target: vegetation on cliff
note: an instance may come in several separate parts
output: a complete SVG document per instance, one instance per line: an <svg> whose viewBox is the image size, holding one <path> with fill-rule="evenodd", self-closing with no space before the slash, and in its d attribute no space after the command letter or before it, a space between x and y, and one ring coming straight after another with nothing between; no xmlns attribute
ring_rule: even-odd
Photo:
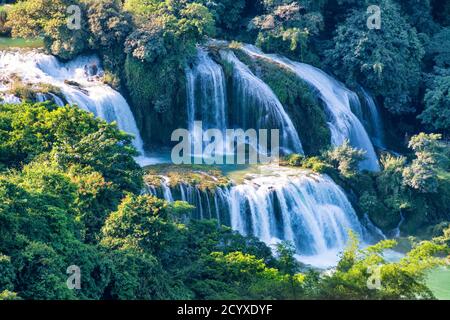
<svg viewBox="0 0 450 320"><path fill-rule="evenodd" d="M41 104L2 105L0 109L0 223L0 299L276 299L325 298L357 297L362 298L431 298L432 295L424 284L426 270L443 262L434 255L447 249L442 244L449 239L445 237L421 243L405 258L397 263L388 263L381 256L382 249L392 246L391 241L360 251L354 243L344 255L336 273L320 277L316 272L301 273L301 267L293 257L294 252L288 243L277 245L275 257L266 245L251 237L244 237L223 226L218 226L216 221L198 221L184 219L191 209L189 205L181 203L172 204L148 195L141 195L143 173L132 158L136 153L129 136L118 130L116 126L94 118L91 114L74 107L57 107L47 103ZM380 264L384 288L380 291L369 290L366 284L367 268L375 262ZM76 264L82 271L83 286L81 290L68 290L66 268Z"/></svg>

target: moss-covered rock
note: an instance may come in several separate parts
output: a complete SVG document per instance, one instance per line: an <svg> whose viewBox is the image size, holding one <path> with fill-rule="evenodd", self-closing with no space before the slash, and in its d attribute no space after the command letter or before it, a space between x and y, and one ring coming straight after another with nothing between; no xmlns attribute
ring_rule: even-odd
<svg viewBox="0 0 450 320"><path fill-rule="evenodd" d="M24 81L20 76L14 74L10 76L9 83L2 83L8 85L9 85L10 89L6 92L20 99L25 102L36 102L38 99L38 95L40 94L45 96L47 100L53 100L52 94L57 97L65 103L67 102L60 88L48 83L28 83Z"/></svg>
<svg viewBox="0 0 450 320"><path fill-rule="evenodd" d="M32 102L36 100L36 92L31 84L28 84L21 81L22 80L15 79L11 84L10 91L9 89L8 93L26 102Z"/></svg>
<svg viewBox="0 0 450 320"><path fill-rule="evenodd" d="M197 188L202 191L210 191L212 192L219 187L226 187L231 185L231 181L225 176L219 168L205 165L177 165L165 164L163 165L157 165L151 166L146 169L146 174L144 178L145 183L150 186L159 187L161 184L163 177L169 178L168 183L169 188L174 188L180 184L189 185Z"/></svg>

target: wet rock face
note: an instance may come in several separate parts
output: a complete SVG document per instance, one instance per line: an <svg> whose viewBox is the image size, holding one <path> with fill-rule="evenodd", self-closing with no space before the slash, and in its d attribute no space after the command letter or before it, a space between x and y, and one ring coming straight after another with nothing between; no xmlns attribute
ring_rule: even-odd
<svg viewBox="0 0 450 320"><path fill-rule="evenodd" d="M85 65L85 71L86 75L91 77L94 76L98 75L99 69L99 68L96 63L90 63L92 64Z"/></svg>

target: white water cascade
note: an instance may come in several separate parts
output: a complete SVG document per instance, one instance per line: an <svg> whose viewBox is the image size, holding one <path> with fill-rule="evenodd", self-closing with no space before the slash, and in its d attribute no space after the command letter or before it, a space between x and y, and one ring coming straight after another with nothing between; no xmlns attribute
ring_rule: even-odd
<svg viewBox="0 0 450 320"><path fill-rule="evenodd" d="M301 142L297 132L291 120L285 111L281 103L268 85L253 74L249 68L238 59L232 51L221 51L220 54L223 60L229 62L233 67L233 86L232 90L233 94L233 124L245 129L280 129L280 146L285 154L292 153L298 153L303 154L303 150Z"/></svg>
<svg viewBox="0 0 450 320"><path fill-rule="evenodd" d="M181 184L173 188L171 192L167 192L168 187L164 185L168 179L161 179L161 186L148 188L150 193L164 198L169 201L178 200L187 201L197 207L194 217L201 219L216 219L221 223L229 226L244 235L252 235L269 245L273 245L281 241L291 241L295 246L299 260L305 263L324 268L337 264L339 253L343 251L348 241L348 231L352 229L362 240L366 239L366 230L360 223L352 206L342 189L335 184L328 176L315 174L307 171L271 166L261 167L261 173L247 175L243 183L226 188L219 188L212 192L201 191L193 186Z"/></svg>
<svg viewBox="0 0 450 320"><path fill-rule="evenodd" d="M0 92L4 97L4 102L11 103L20 103L19 99L8 94L9 82L15 77L20 77L20 81L35 86L49 84L60 89L67 103L76 105L109 122L115 121L120 129L134 136L133 144L142 155L144 151L143 143L133 115L129 106L122 95L103 83L100 78L103 73L100 67L100 60L95 56L81 56L68 63L61 63L55 57L35 51L22 52L18 51L0 51ZM51 99L60 106L64 105L62 99L54 94L49 94ZM36 100L41 101L47 100L46 95L38 94ZM145 160L142 156L136 161Z"/></svg>
<svg viewBox="0 0 450 320"><path fill-rule="evenodd" d="M246 129L280 129L280 150L285 153L295 152L303 154L302 146L297 132L292 122L278 99L268 86L258 78L230 51L220 51L221 58L233 66L233 76L232 101L227 101L227 87L223 68L210 57L205 49L198 48L198 52L192 66L186 68L187 86L188 121L190 132L194 134L194 142L201 141L200 132L193 129L195 121L202 121L202 130L217 129L224 132L230 124L231 128ZM225 151L233 154L233 149Z"/></svg>
<svg viewBox="0 0 450 320"><path fill-rule="evenodd" d="M315 89L326 106L328 111L329 120L328 124L330 128L332 136L332 144L337 146L340 145L348 138L353 147L366 151L366 160L361 163L360 168L376 172L380 169L376 153L369 137L364 127L359 120L351 110L351 101L355 97L355 93L349 90L341 83L319 69L306 64L293 61L281 56L273 54L265 54L259 49L252 45L243 45L242 50L251 56L263 59L280 65L292 71L299 77L305 81Z"/></svg>
<svg viewBox="0 0 450 320"><path fill-rule="evenodd" d="M226 130L227 122L227 102L226 98L227 94L226 89L225 76L222 67L212 60L204 49L198 48L196 57L192 67L186 67L187 87L188 119L189 129L191 133L195 133L194 126L195 121L202 121L202 130L213 129L217 129L223 132ZM194 142L199 141L202 143L202 137L193 136Z"/></svg>
<svg viewBox="0 0 450 320"><path fill-rule="evenodd" d="M379 112L378 107L373 97L365 90L361 88L362 95L364 99L362 104L363 104L362 112L361 117L362 121L366 122L366 127L368 130L374 144L375 145L380 148L385 148L384 130L382 118Z"/></svg>

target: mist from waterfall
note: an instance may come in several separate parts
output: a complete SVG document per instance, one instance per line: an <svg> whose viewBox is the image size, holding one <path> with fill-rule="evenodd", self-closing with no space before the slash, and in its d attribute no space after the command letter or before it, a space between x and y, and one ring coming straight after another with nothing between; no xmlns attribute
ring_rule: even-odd
<svg viewBox="0 0 450 320"><path fill-rule="evenodd" d="M100 60L95 56L81 56L67 63L62 63L52 56L35 51L22 52L18 51L0 51L0 84L0 93L6 93L4 103L20 103L20 99L7 94L9 87L8 83L14 77L19 76L22 82L33 85L49 84L60 89L67 103L75 105L109 122L115 121L120 129L134 136L133 144L142 155L144 151L143 142L130 107L122 95L100 81L103 71L100 67ZM57 105L61 106L65 104L63 100L54 94L43 95L37 94L37 101L53 100ZM139 156L138 161L144 158Z"/></svg>
<svg viewBox="0 0 450 320"><path fill-rule="evenodd" d="M261 58L280 65L292 71L316 90L322 100L327 108L329 120L328 124L332 135L332 144L339 147L347 138L353 147L366 151L366 160L361 162L360 168L372 171L379 171L380 168L377 156L369 136L361 122L351 110L351 102L353 97L355 97L355 93L345 88L343 84L339 82L321 70L310 65L293 61L281 56L273 54L265 54L259 49L252 45L243 45L242 50L253 57Z"/></svg>

